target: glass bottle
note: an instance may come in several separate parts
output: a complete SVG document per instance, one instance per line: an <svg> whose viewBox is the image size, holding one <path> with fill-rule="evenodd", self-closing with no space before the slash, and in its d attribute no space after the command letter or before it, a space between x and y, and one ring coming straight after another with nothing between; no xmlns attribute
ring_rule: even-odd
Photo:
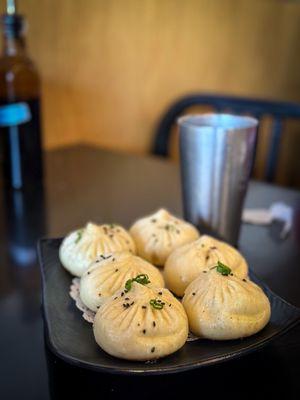
<svg viewBox="0 0 300 400"><path fill-rule="evenodd" d="M14 1L7 0L7 13L1 16L1 20L3 39L3 46L0 61L0 155L5 185L15 189L21 189L34 186L42 182L43 173L42 162L42 145L40 115L40 79L35 66L27 54L24 35L25 23L24 17L16 13Z"/></svg>

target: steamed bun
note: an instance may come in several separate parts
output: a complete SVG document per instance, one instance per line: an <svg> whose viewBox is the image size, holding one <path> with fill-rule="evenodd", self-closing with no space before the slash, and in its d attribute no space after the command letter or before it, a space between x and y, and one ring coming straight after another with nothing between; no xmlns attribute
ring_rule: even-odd
<svg viewBox="0 0 300 400"><path fill-rule="evenodd" d="M124 287L126 282L130 279L140 274L144 274L148 275L151 285L157 287L164 287L164 281L162 275L158 269L146 261L128 252L117 252L110 255L101 257L93 263L87 271L82 275L80 283L80 296L83 303L91 310L96 311L104 302L108 297L112 296L115 292Z"/></svg>
<svg viewBox="0 0 300 400"><path fill-rule="evenodd" d="M234 248L226 243L209 236L203 235L198 240L180 247L172 252L165 263L164 275L166 286L174 293L178 296L183 296L185 289L203 270L215 265L219 261L230 266L235 275L242 278L246 277L248 273L248 267L246 262L242 255Z"/></svg>
<svg viewBox="0 0 300 400"><path fill-rule="evenodd" d="M269 301L267 297L259 286L247 279L242 279L235 275L223 275L215 269L206 271L205 269L187 288L182 302L188 316L190 329L194 334L200 337L216 340L223 340L243 338L254 334L263 329L270 319L271 310Z"/></svg>
<svg viewBox="0 0 300 400"><path fill-rule="evenodd" d="M182 347L186 341L188 334L188 322L186 314L181 304L167 289L150 287L139 283L133 282L130 290L125 293L123 289L116 293L103 304L96 314L93 328L95 339L101 348L111 355L121 358L131 360L138 360L142 361L164 357L176 351Z"/></svg>
<svg viewBox="0 0 300 400"><path fill-rule="evenodd" d="M114 224L98 225L89 222L84 228L71 232L63 241L59 250L59 257L62 264L71 274L80 277L83 273L98 256L108 254L115 251L121 251L126 250L135 253L135 245L130 235L123 227Z"/></svg>
<svg viewBox="0 0 300 400"><path fill-rule="evenodd" d="M130 232L136 244L138 255L142 257L157 266L163 266L170 253L176 248L184 244L194 241L199 237L199 233L194 226L172 215L167 210L162 209L151 215L138 220L130 227Z"/></svg>

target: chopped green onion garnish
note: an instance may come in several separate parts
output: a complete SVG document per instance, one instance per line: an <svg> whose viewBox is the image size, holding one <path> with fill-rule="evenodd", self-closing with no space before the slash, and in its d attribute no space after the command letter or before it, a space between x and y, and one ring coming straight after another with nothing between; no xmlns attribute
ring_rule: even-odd
<svg viewBox="0 0 300 400"><path fill-rule="evenodd" d="M75 233L77 233L77 237L75 241L75 245L76 244L81 240L84 230L85 229L80 229Z"/></svg>
<svg viewBox="0 0 300 400"><path fill-rule="evenodd" d="M132 287L132 283L135 282L136 282L143 285L149 284L150 282L149 278L147 274L139 274L134 278L127 280L125 284L125 289L128 291L130 291Z"/></svg>
<svg viewBox="0 0 300 400"><path fill-rule="evenodd" d="M219 260L218 262L215 268L216 268L219 273L225 276L227 276L231 273L231 269L227 266L221 262Z"/></svg>
<svg viewBox="0 0 300 400"><path fill-rule="evenodd" d="M158 299L151 299L150 302L149 302L151 306L155 309L162 309L164 307L165 303Z"/></svg>

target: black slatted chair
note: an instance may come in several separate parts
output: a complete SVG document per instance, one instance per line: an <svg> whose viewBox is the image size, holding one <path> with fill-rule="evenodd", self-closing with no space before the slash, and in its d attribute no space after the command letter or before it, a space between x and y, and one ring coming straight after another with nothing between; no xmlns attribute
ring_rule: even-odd
<svg viewBox="0 0 300 400"><path fill-rule="evenodd" d="M163 116L158 124L152 149L153 154L167 157L169 154L169 146L171 134L171 130L179 116L183 114L189 108L193 106L210 106L214 112L223 112L242 115L250 115L260 120L264 117L269 117L272 119L271 138L268 151L265 175L265 180L273 181L279 154L280 141L283 129L284 122L288 119L300 119L300 104L256 99L249 99L240 97L205 94L192 94L180 98L172 104Z"/></svg>

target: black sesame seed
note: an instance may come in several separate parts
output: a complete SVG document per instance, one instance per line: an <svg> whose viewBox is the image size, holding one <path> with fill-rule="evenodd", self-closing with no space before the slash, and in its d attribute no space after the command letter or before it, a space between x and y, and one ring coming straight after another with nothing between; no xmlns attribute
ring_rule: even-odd
<svg viewBox="0 0 300 400"><path fill-rule="evenodd" d="M206 273L208 272L204 270L204 271L201 272Z"/></svg>
<svg viewBox="0 0 300 400"><path fill-rule="evenodd" d="M210 247L211 250L214 250L218 248L215 246Z"/></svg>
<svg viewBox="0 0 300 400"><path fill-rule="evenodd" d="M121 296L124 296L124 292L121 292Z"/></svg>
<svg viewBox="0 0 300 400"><path fill-rule="evenodd" d="M130 298L126 297L125 300L130 300Z"/></svg>
<svg viewBox="0 0 300 400"><path fill-rule="evenodd" d="M99 263L100 261L101 260L96 260L96 263Z"/></svg>
<svg viewBox="0 0 300 400"><path fill-rule="evenodd" d="M100 298L101 294L101 293L99 293L98 295Z"/></svg>
<svg viewBox="0 0 300 400"><path fill-rule="evenodd" d="M144 309L148 308L147 307L143 305L142 308Z"/></svg>
<svg viewBox="0 0 300 400"><path fill-rule="evenodd" d="M118 272L118 269L115 269L115 272Z"/></svg>
<svg viewBox="0 0 300 400"><path fill-rule="evenodd" d="M112 234L110 234L109 237L112 238L115 236Z"/></svg>
<svg viewBox="0 0 300 400"><path fill-rule="evenodd" d="M169 304L169 306L170 308L172 304Z"/></svg>
<svg viewBox="0 0 300 400"><path fill-rule="evenodd" d="M134 300L131 304L130 302L130 306L132 306L134 304Z"/></svg>
<svg viewBox="0 0 300 400"><path fill-rule="evenodd" d="M156 325L156 322L154 320L153 322L153 327L157 326Z"/></svg>
<svg viewBox="0 0 300 400"><path fill-rule="evenodd" d="M115 259L115 258L113 258L112 260L114 263Z"/></svg>
<svg viewBox="0 0 300 400"><path fill-rule="evenodd" d="M146 335L146 329L145 329L142 331L144 335L145 333Z"/></svg>
<svg viewBox="0 0 300 400"><path fill-rule="evenodd" d="M208 254L206 257L206 262L210 257Z"/></svg>
<svg viewBox="0 0 300 400"><path fill-rule="evenodd" d="M160 292L158 292L159 295L163 295L162 294L161 290Z"/></svg>
<svg viewBox="0 0 300 400"><path fill-rule="evenodd" d="M154 346L151 350L152 354L155 350L155 347Z"/></svg>
<svg viewBox="0 0 300 400"><path fill-rule="evenodd" d="M196 293L194 292L192 294L194 297Z"/></svg>
<svg viewBox="0 0 300 400"><path fill-rule="evenodd" d="M90 273L88 270L87 274L89 275Z"/></svg>
<svg viewBox="0 0 300 400"><path fill-rule="evenodd" d="M247 282L246 279L243 279L244 282Z"/></svg>
<svg viewBox="0 0 300 400"><path fill-rule="evenodd" d="M115 300L119 297L115 297L114 300Z"/></svg>
<svg viewBox="0 0 300 400"><path fill-rule="evenodd" d="M97 309L101 308L99 307L101 306L97 306Z"/></svg>
<svg viewBox="0 0 300 400"><path fill-rule="evenodd" d="M136 324L139 326L140 326L140 323Z"/></svg>
<svg viewBox="0 0 300 400"><path fill-rule="evenodd" d="M233 273L230 273L230 276L233 276Z"/></svg>

